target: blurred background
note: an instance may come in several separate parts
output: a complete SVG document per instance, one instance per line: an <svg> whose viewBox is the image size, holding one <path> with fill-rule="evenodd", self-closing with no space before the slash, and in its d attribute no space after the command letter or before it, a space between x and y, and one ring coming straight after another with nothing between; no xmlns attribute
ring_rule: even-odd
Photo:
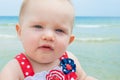
<svg viewBox="0 0 120 80"><path fill-rule="evenodd" d="M119 6L120 1L118 0L99 0L101 1L95 0L72 0L75 10L75 17L74 28L73 33L76 37L75 41L68 47L68 50L75 54L81 64L81 65L88 75L94 76L100 80L119 80L120 78L119 74L120 74L120 48L120 8L119 10L120 4ZM15 55L19 53L24 51L22 47L21 43L18 38L15 29L15 25L18 21L18 19L19 11L22 0L0 0L0 60L0 71L1 71L3 67L9 60L13 59Z"/></svg>

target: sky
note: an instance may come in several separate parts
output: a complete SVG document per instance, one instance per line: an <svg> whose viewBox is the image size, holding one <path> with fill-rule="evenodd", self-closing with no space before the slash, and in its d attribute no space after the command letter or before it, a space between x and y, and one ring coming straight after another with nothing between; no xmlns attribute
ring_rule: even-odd
<svg viewBox="0 0 120 80"><path fill-rule="evenodd" d="M72 0L75 10L76 17L77 16L119 16L120 18L120 0ZM23 0L0 0L0 16L18 16L20 8L22 1Z"/></svg>

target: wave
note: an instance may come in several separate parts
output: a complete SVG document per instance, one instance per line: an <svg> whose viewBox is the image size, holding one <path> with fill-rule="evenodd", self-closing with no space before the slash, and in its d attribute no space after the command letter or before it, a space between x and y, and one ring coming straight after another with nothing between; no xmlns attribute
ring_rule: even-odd
<svg viewBox="0 0 120 80"><path fill-rule="evenodd" d="M3 23L1 24L0 22L0 26L15 26L17 24L15 23Z"/></svg>
<svg viewBox="0 0 120 80"><path fill-rule="evenodd" d="M120 42L120 39L114 38L102 38L100 37L96 38L92 37L94 38L91 37L89 38L78 38L74 39L77 41L86 42Z"/></svg>
<svg viewBox="0 0 120 80"><path fill-rule="evenodd" d="M0 34L0 39L7 38L7 39L10 38L12 39L15 38L17 37L14 35L2 34Z"/></svg>
<svg viewBox="0 0 120 80"><path fill-rule="evenodd" d="M75 26L79 28L97 28L110 27L120 27L120 25L117 24L115 25L110 24L112 25L109 24L98 24L100 25L94 24L93 25L87 24L76 24Z"/></svg>
<svg viewBox="0 0 120 80"><path fill-rule="evenodd" d="M76 27L83 28L100 28L102 26L100 25L85 25L80 24L76 25Z"/></svg>

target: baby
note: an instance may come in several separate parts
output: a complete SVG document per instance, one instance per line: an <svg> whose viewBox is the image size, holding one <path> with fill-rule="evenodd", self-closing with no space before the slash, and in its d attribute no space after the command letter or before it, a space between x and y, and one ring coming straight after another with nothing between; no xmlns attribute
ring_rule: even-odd
<svg viewBox="0 0 120 80"><path fill-rule="evenodd" d="M74 10L70 0L24 0L21 9L19 17L19 24L16 24L16 30L19 37L23 45L25 52L19 54L4 67L0 75L0 80L95 80L94 78L87 76L83 69L81 67L78 60L76 58L73 54L67 51L66 50L69 45L73 42L75 37L72 34L73 25L74 21Z"/></svg>

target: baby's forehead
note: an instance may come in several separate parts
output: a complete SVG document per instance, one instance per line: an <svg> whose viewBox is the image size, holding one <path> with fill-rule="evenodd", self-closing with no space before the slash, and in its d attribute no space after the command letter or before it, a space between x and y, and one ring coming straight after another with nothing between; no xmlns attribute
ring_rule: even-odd
<svg viewBox="0 0 120 80"><path fill-rule="evenodd" d="M24 0L24 1L21 8L20 15L20 21L22 17L23 19L26 13L26 15L32 12L33 11L34 13L35 9L37 11L39 11L39 13L45 13L46 15L52 13L53 14L57 13L65 16L72 15L70 16L74 17L74 11L73 7L70 3L69 0L43 0L45 1L41 0Z"/></svg>
<svg viewBox="0 0 120 80"><path fill-rule="evenodd" d="M59 9L60 10L61 9L65 10L63 9L69 10L67 9L72 10L73 10L73 6L70 4L69 0L41 0L43 1L39 0L34 0L36 1L32 0L25 0L24 4L23 2L23 7L21 9L23 8L24 10L26 7L26 10L31 9L35 9L36 8L45 10L44 9L50 10L48 9L57 9L55 10ZM71 13L72 13L72 12L71 11Z"/></svg>
<svg viewBox="0 0 120 80"><path fill-rule="evenodd" d="M22 3L20 14L24 13L26 10L30 8L30 9L36 5L40 5L35 7L36 8L41 8L42 9L43 8L44 10L45 7L49 9L52 8L56 9L63 8L63 9L70 8L72 10L73 7L69 0L23 0L23 5ZM58 8L58 6L59 6L59 7Z"/></svg>

